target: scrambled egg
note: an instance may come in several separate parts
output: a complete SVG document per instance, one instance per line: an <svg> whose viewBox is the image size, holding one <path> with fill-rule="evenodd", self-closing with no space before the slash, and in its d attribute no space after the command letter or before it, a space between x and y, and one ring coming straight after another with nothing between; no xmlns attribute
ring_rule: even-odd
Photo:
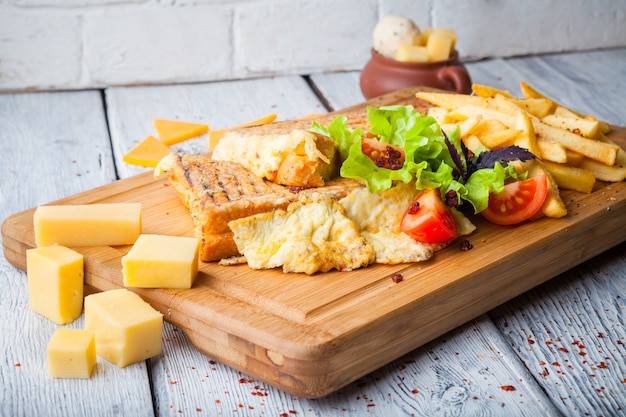
<svg viewBox="0 0 626 417"><path fill-rule="evenodd" d="M374 262L376 257L374 249L360 234L358 228L352 220L347 217L344 208L330 196L312 195L303 197L297 202L291 203L286 210L279 210L255 215L231 221L228 224L234 235L235 242L239 250L245 257L250 267L256 269L274 268L282 266L284 272L296 272L310 274L320 271L326 272L332 269L347 271L366 266Z"/></svg>
<svg viewBox="0 0 626 417"><path fill-rule="evenodd" d="M346 209L347 215L358 225L361 235L374 247L376 254L376 263L393 264L424 261L432 257L435 251L446 245L435 245L416 241L400 230L401 219L404 213L419 192L413 183L406 184L401 183L390 189L374 193L370 192L365 188L355 190L338 202Z"/></svg>

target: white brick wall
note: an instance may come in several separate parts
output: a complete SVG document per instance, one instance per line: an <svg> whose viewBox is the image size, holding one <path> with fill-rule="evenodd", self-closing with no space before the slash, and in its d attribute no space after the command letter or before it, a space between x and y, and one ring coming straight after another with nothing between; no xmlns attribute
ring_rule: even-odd
<svg viewBox="0 0 626 417"><path fill-rule="evenodd" d="M373 27L381 16L392 13L410 16L420 27L441 26L456 28L459 36L458 49L463 58L491 57L626 46L626 0L293 0L0 0L0 91L35 89L72 89L134 84L208 81L282 74L303 74L315 72L360 69L368 59Z"/></svg>

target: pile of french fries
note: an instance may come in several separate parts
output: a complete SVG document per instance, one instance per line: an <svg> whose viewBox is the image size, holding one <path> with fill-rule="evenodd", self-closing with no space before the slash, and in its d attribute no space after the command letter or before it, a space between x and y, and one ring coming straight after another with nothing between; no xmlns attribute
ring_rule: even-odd
<svg viewBox="0 0 626 417"><path fill-rule="evenodd" d="M520 169L528 170L530 177L543 173L547 175L550 185L547 199L542 209L544 216L557 218L565 216L567 211L559 194L559 189L568 189L585 193L592 191L597 180L608 182L618 182L626 179L626 152L606 136L610 129L609 124L590 115L583 115L545 96L524 82L520 82L523 98L514 97L507 91L484 85L476 84L472 86L473 95L430 92L418 92L417 97L431 104L427 114L436 119L444 132L449 132L458 125L460 137L470 151L515 145L529 149L538 159L522 165Z"/></svg>

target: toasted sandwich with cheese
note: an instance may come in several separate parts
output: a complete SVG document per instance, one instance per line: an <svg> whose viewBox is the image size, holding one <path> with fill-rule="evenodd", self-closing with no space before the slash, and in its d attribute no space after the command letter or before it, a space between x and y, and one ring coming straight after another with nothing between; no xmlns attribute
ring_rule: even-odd
<svg viewBox="0 0 626 417"><path fill-rule="evenodd" d="M330 181L323 187L311 188L290 187L282 186L259 177L250 170L237 162L213 160L209 155L181 155L172 153L161 160L155 170L155 176L167 175L170 182L183 204L189 209L194 225L194 236L201 240L200 259L204 261L215 261L239 255L239 251L233 239L233 234L228 225L230 221L257 214L286 208L290 203L298 200L298 195L317 192L338 199L345 197L352 189L364 187L359 181L341 178Z"/></svg>
<svg viewBox="0 0 626 417"><path fill-rule="evenodd" d="M257 176L282 185L302 187L321 187L338 175L340 161L336 144L331 138L309 130L312 124L312 120L304 120L287 121L233 130L226 133L213 149L212 158L217 160L238 162L249 169ZM350 128L364 127L367 122L362 112L350 116ZM335 116L326 115L319 118L320 122L329 123Z"/></svg>

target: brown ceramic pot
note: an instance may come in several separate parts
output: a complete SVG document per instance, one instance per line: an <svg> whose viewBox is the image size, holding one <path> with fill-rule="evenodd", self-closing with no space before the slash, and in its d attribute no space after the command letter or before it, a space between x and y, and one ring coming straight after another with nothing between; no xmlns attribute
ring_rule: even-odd
<svg viewBox="0 0 626 417"><path fill-rule="evenodd" d="M466 94L471 93L471 80L465 67L458 59L458 54L456 50L450 59L443 61L420 63L402 62L387 58L372 49L371 58L363 69L360 78L360 84L361 90L366 99L375 97L407 87L418 86L426 86Z"/></svg>

